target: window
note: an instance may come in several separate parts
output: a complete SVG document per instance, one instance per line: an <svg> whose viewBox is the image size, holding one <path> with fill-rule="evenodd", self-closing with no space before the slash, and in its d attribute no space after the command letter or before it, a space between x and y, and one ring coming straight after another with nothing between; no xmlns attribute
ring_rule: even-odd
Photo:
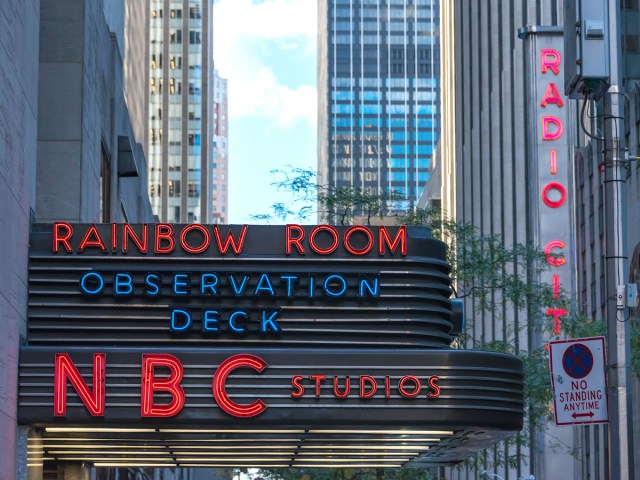
<svg viewBox="0 0 640 480"><path fill-rule="evenodd" d="M179 70L182 66L182 57L180 56L171 55L170 60L170 69L174 70L174 69L178 68Z"/></svg>
<svg viewBox="0 0 640 480"><path fill-rule="evenodd" d="M189 32L190 38L190 44L201 44L201 32L192 30Z"/></svg>
<svg viewBox="0 0 640 480"><path fill-rule="evenodd" d="M198 184L196 183L189 183L188 186L188 196L191 197L199 197L200 195L200 188Z"/></svg>
<svg viewBox="0 0 640 480"><path fill-rule="evenodd" d="M182 18L182 10L180 9L171 9L170 12L170 18L175 18L179 19Z"/></svg>
<svg viewBox="0 0 640 480"><path fill-rule="evenodd" d="M181 44L182 42L182 30L180 29L176 29L178 30L172 31L170 33L170 43L173 44Z"/></svg>
<svg viewBox="0 0 640 480"><path fill-rule="evenodd" d="M189 145L192 146L200 146L201 136L200 134L190 134L188 135Z"/></svg>
<svg viewBox="0 0 640 480"><path fill-rule="evenodd" d="M190 7L190 18L195 19L197 19L201 18L200 6L199 5L195 5Z"/></svg>
<svg viewBox="0 0 640 480"><path fill-rule="evenodd" d="M169 180L168 183L168 195L171 197L179 197L180 195L180 180ZM177 215L177 218L179 218L179 215Z"/></svg>

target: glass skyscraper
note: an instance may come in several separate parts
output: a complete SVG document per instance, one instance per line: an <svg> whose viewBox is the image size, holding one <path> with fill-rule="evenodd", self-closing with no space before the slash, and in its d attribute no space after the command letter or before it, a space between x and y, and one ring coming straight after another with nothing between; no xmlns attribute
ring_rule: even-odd
<svg viewBox="0 0 640 480"><path fill-rule="evenodd" d="M337 187L349 187L373 193L397 192L404 199L392 205L393 209L405 209L416 203L428 179L430 161L438 139L439 127L439 8L436 0L319 0L319 43L318 67L319 113L318 164L321 183Z"/></svg>
<svg viewBox="0 0 640 480"><path fill-rule="evenodd" d="M181 223L192 222L211 223L214 217L210 199L213 162L212 146L213 140L213 115L212 14L213 3L206 0L150 0L149 56L150 80L148 160L149 170L149 194L154 212L161 221Z"/></svg>

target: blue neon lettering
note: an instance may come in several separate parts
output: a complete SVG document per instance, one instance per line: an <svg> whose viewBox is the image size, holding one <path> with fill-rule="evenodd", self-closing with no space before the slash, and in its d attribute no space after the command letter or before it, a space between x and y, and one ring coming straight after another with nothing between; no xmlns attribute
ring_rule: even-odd
<svg viewBox="0 0 640 480"><path fill-rule="evenodd" d="M237 281L234 275L229 275L230 282L235 295L241 295L243 292L245 288L247 281L249 277L245 275L244 277L243 275L242 281L238 287L237 283Z"/></svg>
<svg viewBox="0 0 640 480"><path fill-rule="evenodd" d="M248 316L247 312L240 310L238 310L231 313L228 320L229 325L232 330L239 333L243 333L247 330L243 327L238 327L235 323L235 318L238 316L243 316L244 318L248 318Z"/></svg>
<svg viewBox="0 0 640 480"><path fill-rule="evenodd" d="M219 332L219 311L215 310L208 310L204 312L202 328L203 331L212 332Z"/></svg>
<svg viewBox="0 0 640 480"><path fill-rule="evenodd" d="M267 274L263 273L261 276L259 281L255 289L254 294L255 295L262 291L266 291L270 293L271 296L275 296L275 292L273 288L272 284ZM263 286L263 282L266 283L266 286Z"/></svg>
<svg viewBox="0 0 640 480"><path fill-rule="evenodd" d="M294 275L282 275L280 278L287 281L287 297L292 297L293 295L293 287L295 282L298 278L298 276Z"/></svg>
<svg viewBox="0 0 640 480"><path fill-rule="evenodd" d="M314 296L315 284L315 278L314 276L310 276L309 279L309 286L308 290L309 294L309 298L311 298Z"/></svg>
<svg viewBox="0 0 640 480"><path fill-rule="evenodd" d="M359 294L360 298L365 296L365 289L368 290L370 296L377 297L379 296L379 278L375 277L372 285L369 279L364 278L360 279Z"/></svg>
<svg viewBox="0 0 640 480"><path fill-rule="evenodd" d="M270 316L267 318L267 311L263 309L262 314L261 332L265 333L269 330L276 332L280 332L281 330L276 320L277 315L279 314L279 310L272 311Z"/></svg>
<svg viewBox="0 0 640 480"><path fill-rule="evenodd" d="M133 280L130 274L123 273L119 273L115 275L114 286L114 293L117 295L129 295L133 293L133 286L132 284Z"/></svg>
<svg viewBox="0 0 640 480"><path fill-rule="evenodd" d="M161 277L157 274L151 273L146 276L145 280L145 284L148 288L145 291L146 294L154 296L159 294L160 292L159 284L161 281ZM155 283L151 280L156 280L158 283Z"/></svg>
<svg viewBox="0 0 640 480"><path fill-rule="evenodd" d="M189 329L192 321L191 316L187 311L178 309L174 309L171 313L171 317L170 328L171 331L183 331ZM179 316L180 318L181 316L184 323L180 326L178 323Z"/></svg>
<svg viewBox="0 0 640 480"><path fill-rule="evenodd" d="M326 294L333 297L338 297L344 295L347 289L347 283L343 276L336 274L334 274L327 277L324 282L323 286ZM337 292L330 289L330 282L335 279L339 281L342 285L341 290Z"/></svg>
<svg viewBox="0 0 640 480"><path fill-rule="evenodd" d="M215 274L202 274L201 279L201 293L204 294L206 290L210 290L211 294L217 295L216 285L217 287L220 278Z"/></svg>
<svg viewBox="0 0 640 480"><path fill-rule="evenodd" d="M185 289L179 289L179 287L189 287L188 279L188 275L184 274L174 274L173 290L175 295L188 295L189 293L188 289L184 290Z"/></svg>
<svg viewBox="0 0 640 480"><path fill-rule="evenodd" d="M101 293L104 287L104 279L99 273L95 272L88 272L82 276L80 283L80 287L85 294L94 295ZM86 284L86 280L93 278L98 279L98 286L94 289L90 289Z"/></svg>

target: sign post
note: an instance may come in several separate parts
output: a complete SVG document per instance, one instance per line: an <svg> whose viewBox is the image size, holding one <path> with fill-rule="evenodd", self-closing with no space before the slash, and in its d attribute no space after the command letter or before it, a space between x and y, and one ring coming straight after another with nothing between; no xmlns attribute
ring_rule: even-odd
<svg viewBox="0 0 640 480"><path fill-rule="evenodd" d="M556 425L575 425L608 422L606 382L604 369L605 361L605 354L604 337L594 337L590 338L555 341L549 343L550 351L550 366L554 396L554 406Z"/></svg>

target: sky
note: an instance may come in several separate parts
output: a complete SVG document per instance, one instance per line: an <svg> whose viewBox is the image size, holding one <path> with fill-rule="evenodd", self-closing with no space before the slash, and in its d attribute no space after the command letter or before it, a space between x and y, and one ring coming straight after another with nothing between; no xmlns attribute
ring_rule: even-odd
<svg viewBox="0 0 640 480"><path fill-rule="evenodd" d="M286 169L288 165L304 168L316 168L317 78L316 54L317 8L316 0L214 0L214 62L220 76L228 79L229 109L229 223L255 223L249 216L270 212L270 206L275 202L289 202L289 197L270 185L280 177L270 172L277 169Z"/></svg>

